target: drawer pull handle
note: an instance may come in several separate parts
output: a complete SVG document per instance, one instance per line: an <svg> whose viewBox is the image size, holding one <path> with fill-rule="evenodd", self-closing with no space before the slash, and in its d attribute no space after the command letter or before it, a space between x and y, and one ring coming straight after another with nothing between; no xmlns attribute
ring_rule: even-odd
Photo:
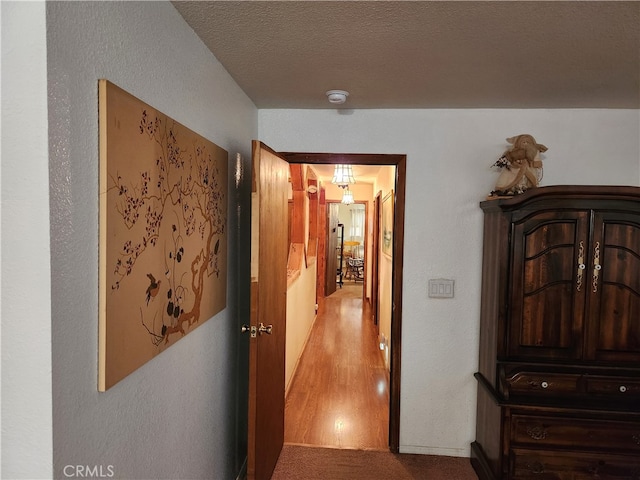
<svg viewBox="0 0 640 480"><path fill-rule="evenodd" d="M638 445L640 445L640 434L633 434L632 437L633 441Z"/></svg>
<svg viewBox="0 0 640 480"><path fill-rule="evenodd" d="M544 381L542 382L541 383L541 387L544 389L548 388L549 385L548 382Z"/></svg>
<svg viewBox="0 0 640 480"><path fill-rule="evenodd" d="M600 478L600 472L601 468L606 467L606 463L602 460L598 462L598 464L591 467L587 469L587 472L591 474L596 478Z"/></svg>
<svg viewBox="0 0 640 480"><path fill-rule="evenodd" d="M545 472L544 466L541 462L537 461L534 461L536 462L526 464L526 468L530 470L532 473L537 474L541 474Z"/></svg>
<svg viewBox="0 0 640 480"><path fill-rule="evenodd" d="M584 270L586 269L586 265L584 263L584 243L582 240L579 244L578 261L578 269L577 274L576 287L577 291L581 291L583 280Z"/></svg>
<svg viewBox="0 0 640 480"><path fill-rule="evenodd" d="M622 384L619 388L619 390L621 393L625 393L627 391L627 387L623 385Z"/></svg>
<svg viewBox="0 0 640 480"><path fill-rule="evenodd" d="M596 293L598 289L598 280L601 268L600 261L600 243L597 241L594 250L594 261L593 259L594 267L592 281L593 289L593 293Z"/></svg>
<svg viewBox="0 0 640 480"><path fill-rule="evenodd" d="M541 426L540 425L536 425L528 428L526 433L533 439L536 440L543 440L547 438L547 431Z"/></svg>

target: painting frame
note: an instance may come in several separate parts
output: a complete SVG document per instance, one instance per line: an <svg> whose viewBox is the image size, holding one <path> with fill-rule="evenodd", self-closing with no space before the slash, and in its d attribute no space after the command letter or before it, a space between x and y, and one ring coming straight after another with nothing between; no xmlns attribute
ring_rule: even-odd
<svg viewBox="0 0 640 480"><path fill-rule="evenodd" d="M207 139L107 80L101 79L98 84L99 142L99 273L98 390L103 392L125 378L221 311L226 308L227 278L228 152Z"/></svg>
<svg viewBox="0 0 640 480"><path fill-rule="evenodd" d="M383 198L381 210L381 250L384 255L390 258L394 257L393 256L394 208L394 192L392 188Z"/></svg>

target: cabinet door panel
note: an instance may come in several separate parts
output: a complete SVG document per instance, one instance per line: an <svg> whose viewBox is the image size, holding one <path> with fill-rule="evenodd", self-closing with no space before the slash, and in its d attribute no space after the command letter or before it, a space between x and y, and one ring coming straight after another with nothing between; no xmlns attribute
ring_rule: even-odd
<svg viewBox="0 0 640 480"><path fill-rule="evenodd" d="M589 286L588 308L591 326L587 333L588 351L587 358L608 361L636 363L640 361L640 210L638 214L624 214L612 212L597 212L594 216L594 233L589 266Z"/></svg>
<svg viewBox="0 0 640 480"><path fill-rule="evenodd" d="M522 300L523 304L523 313L519 345L524 346L563 348L571 348L574 342L574 335L571 318L573 311L573 304L565 299L571 299L572 291L572 285L569 281L562 284L547 285L534 292L525 294Z"/></svg>
<svg viewBox="0 0 640 480"><path fill-rule="evenodd" d="M589 214L585 212L568 211L564 212L544 212L530 216L514 224L513 230L512 279L509 345L509 354L516 357L541 358L579 358L582 352L581 331L583 323L585 294L584 269L579 268L579 261L585 250Z"/></svg>

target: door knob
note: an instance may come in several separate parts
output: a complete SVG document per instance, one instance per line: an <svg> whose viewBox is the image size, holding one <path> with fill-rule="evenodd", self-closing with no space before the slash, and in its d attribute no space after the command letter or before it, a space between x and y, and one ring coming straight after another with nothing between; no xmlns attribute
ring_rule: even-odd
<svg viewBox="0 0 640 480"><path fill-rule="evenodd" d="M272 333L272 328L273 328L271 324L267 326L266 326L261 322L258 328L258 331L261 336L264 333L271 335Z"/></svg>

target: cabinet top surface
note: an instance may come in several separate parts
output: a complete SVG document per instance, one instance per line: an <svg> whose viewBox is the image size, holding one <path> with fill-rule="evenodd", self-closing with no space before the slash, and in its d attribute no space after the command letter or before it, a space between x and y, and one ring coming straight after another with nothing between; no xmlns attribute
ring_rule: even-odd
<svg viewBox="0 0 640 480"><path fill-rule="evenodd" d="M486 200L480 203L481 208L486 211L512 210L532 203L562 200L566 201L577 200L614 200L633 201L640 202L640 187L635 186L581 185L557 185L553 186L549 186L533 188L520 195L516 195L511 197L497 197Z"/></svg>

